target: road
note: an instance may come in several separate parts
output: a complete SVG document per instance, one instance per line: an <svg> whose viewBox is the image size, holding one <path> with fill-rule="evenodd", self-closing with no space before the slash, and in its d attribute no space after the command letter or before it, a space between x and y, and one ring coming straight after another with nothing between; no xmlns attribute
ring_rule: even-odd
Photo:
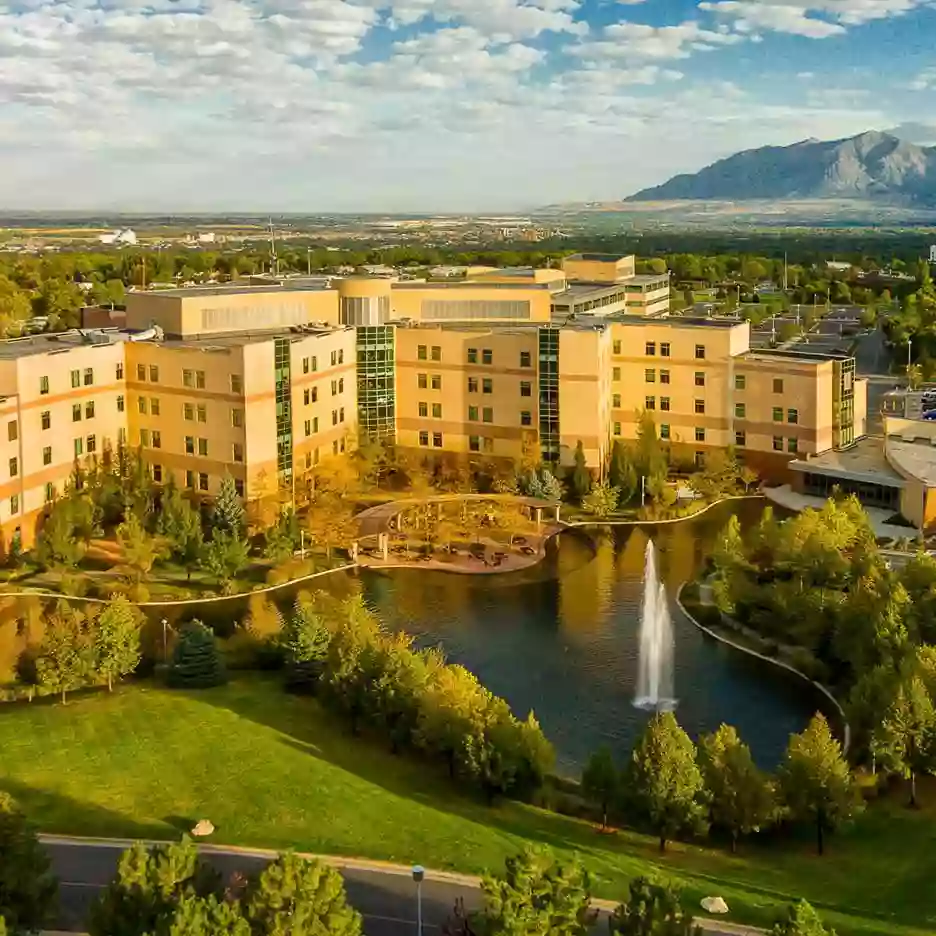
<svg viewBox="0 0 936 936"><path fill-rule="evenodd" d="M882 434L883 428L880 413L884 394L900 384L900 380L889 373L890 357L885 341L883 330L879 327L874 330L861 335L857 340L855 349L856 369L857 375L868 379L867 402L868 433L874 435Z"/></svg>
<svg viewBox="0 0 936 936"><path fill-rule="evenodd" d="M86 842L43 836L43 843L51 857L54 871L59 879L59 916L56 928L61 931L82 932L89 908L102 889L115 875L118 858L129 842ZM381 868L341 867L349 900L363 915L365 936L415 936L417 929L417 905L415 884L407 871L388 866ZM472 878L428 873L422 885L422 927L428 936L439 936L458 899L463 899L466 910L477 909L481 903L480 891ZM235 872L252 873L264 866L270 858L270 853L202 847L202 854L228 881ZM708 936L763 936L763 931L706 920L700 922ZM606 933L606 917L610 904L603 901L595 932Z"/></svg>

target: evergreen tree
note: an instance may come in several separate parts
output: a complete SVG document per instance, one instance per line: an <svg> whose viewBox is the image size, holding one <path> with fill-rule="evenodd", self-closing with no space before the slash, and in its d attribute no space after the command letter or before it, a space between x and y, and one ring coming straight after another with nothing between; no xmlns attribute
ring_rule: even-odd
<svg viewBox="0 0 936 936"><path fill-rule="evenodd" d="M231 476L226 474L222 479L212 510L213 526L215 530L220 530L228 533L237 539L242 538L245 528L245 514L242 500L237 492L234 480Z"/></svg>
<svg viewBox="0 0 936 936"><path fill-rule="evenodd" d="M595 485L587 495L582 499L581 504L583 510L599 519L604 519L614 512L620 500L620 491L616 488L610 487L603 482Z"/></svg>
<svg viewBox="0 0 936 936"><path fill-rule="evenodd" d="M194 620L186 626L174 648L167 679L169 686L181 688L205 688L220 685L227 681L226 668L218 649L213 632L199 621Z"/></svg>
<svg viewBox="0 0 936 936"><path fill-rule="evenodd" d="M648 822L658 835L660 850L665 851L667 840L684 831L700 832L705 830L705 808L702 801L704 790L702 775L696 762L696 749L690 738L679 725L671 712L661 712L652 717L633 751L625 782L628 800L641 818Z"/></svg>
<svg viewBox="0 0 936 936"><path fill-rule="evenodd" d="M618 771L614 763L612 753L608 747L602 746L592 754L582 774L581 783L582 793L599 807L602 814L602 827L607 829L609 809L618 797L620 784Z"/></svg>
<svg viewBox="0 0 936 936"><path fill-rule="evenodd" d="M190 579L192 566L199 560L203 544L203 531L200 513L176 486L175 481L171 479L163 494L157 526L157 531L168 539L171 556L180 564L184 565Z"/></svg>
<svg viewBox="0 0 936 936"><path fill-rule="evenodd" d="M787 914L782 920L777 922L770 931L770 936L836 936L835 931L824 926L816 910L806 900L799 900L788 908Z"/></svg>
<svg viewBox="0 0 936 936"><path fill-rule="evenodd" d="M622 440L615 440L612 449L609 468L609 481L611 486L619 490L619 504L623 506L632 500L637 490L638 484L638 479L634 464Z"/></svg>
<svg viewBox="0 0 936 936"><path fill-rule="evenodd" d="M140 641L141 615L125 596L114 596L98 617L92 632L92 648L94 656L94 668L99 677L106 680L109 692L113 689L114 680L133 672L139 663L141 656Z"/></svg>
<svg viewBox="0 0 936 936"><path fill-rule="evenodd" d="M292 558L300 539L299 526L297 516L291 508L287 508L280 516L275 524L269 527L264 534L264 556L276 562L284 562Z"/></svg>
<svg viewBox="0 0 936 936"><path fill-rule="evenodd" d="M694 925L691 914L684 912L680 905L678 893L671 887L653 883L643 876L631 880L627 901L618 906L609 919L609 932L623 936L701 936L702 930Z"/></svg>
<svg viewBox="0 0 936 936"><path fill-rule="evenodd" d="M52 873L49 855L39 842L35 831L7 793L0 791L0 934L4 925L10 936L19 936L40 931L53 915L57 893L57 882Z"/></svg>
<svg viewBox="0 0 936 936"><path fill-rule="evenodd" d="M292 615L286 620L281 637L281 644L285 652L287 689L297 692L314 692L323 673L328 656L331 635L325 620L311 601L297 601Z"/></svg>
<svg viewBox="0 0 936 936"><path fill-rule="evenodd" d="M710 801L711 818L714 825L728 831L731 836L732 853L736 851L739 836L758 830L770 822L774 811L774 799L768 779L755 765L749 747L742 743L735 729L723 723L715 733L702 736L699 745L699 760Z"/></svg>
<svg viewBox="0 0 936 936"><path fill-rule="evenodd" d="M201 566L225 586L230 586L236 576L247 564L249 560L247 541L221 529L216 529L213 533L211 541L202 547L200 561Z"/></svg>
<svg viewBox="0 0 936 936"><path fill-rule="evenodd" d="M574 453L574 465L571 473L570 484L572 495L579 504L588 494L592 486L592 477L588 470L582 441L578 440Z"/></svg>
<svg viewBox="0 0 936 936"><path fill-rule="evenodd" d="M824 850L824 836L861 810L862 806L857 788L839 744L832 735L825 717L817 713L802 734L792 735L780 773L781 790L794 820L814 822L816 830L818 854L822 855Z"/></svg>

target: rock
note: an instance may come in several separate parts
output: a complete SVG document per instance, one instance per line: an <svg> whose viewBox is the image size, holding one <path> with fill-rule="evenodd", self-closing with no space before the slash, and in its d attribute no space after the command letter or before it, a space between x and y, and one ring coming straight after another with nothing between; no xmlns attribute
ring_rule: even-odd
<svg viewBox="0 0 936 936"><path fill-rule="evenodd" d="M701 902L702 908L709 913L716 914L724 914L730 912L727 903L720 897L706 897Z"/></svg>
<svg viewBox="0 0 936 936"><path fill-rule="evenodd" d="M196 837L206 837L211 835L216 829L208 819L203 819L198 821L191 831L191 834Z"/></svg>

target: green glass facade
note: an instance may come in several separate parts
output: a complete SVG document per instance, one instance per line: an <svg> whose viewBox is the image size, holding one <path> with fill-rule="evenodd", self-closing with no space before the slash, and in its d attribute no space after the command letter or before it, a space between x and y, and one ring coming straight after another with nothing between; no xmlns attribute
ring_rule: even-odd
<svg viewBox="0 0 936 936"><path fill-rule="evenodd" d="M357 351L358 428L361 439L393 441L395 436L396 401L395 394L395 329L391 326L357 327L356 333Z"/></svg>

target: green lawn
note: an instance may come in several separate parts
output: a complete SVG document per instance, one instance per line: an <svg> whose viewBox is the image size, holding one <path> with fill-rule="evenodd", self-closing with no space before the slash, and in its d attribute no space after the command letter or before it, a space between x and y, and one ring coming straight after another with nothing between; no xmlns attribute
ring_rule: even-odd
<svg viewBox="0 0 936 936"><path fill-rule="evenodd" d="M696 902L707 894L721 894L733 909L731 919L764 924L787 900L801 895L816 903L843 934L922 934L936 930L936 896L932 884L932 857L936 843L936 812L909 812L899 803L879 803L852 830L833 839L828 857L814 856L810 842L745 847L737 858L717 850L677 845L662 861L652 840L631 833L603 836L586 824L510 802L493 809L461 796L425 765L391 756L376 742L350 738L313 701L285 696L274 681L251 677L219 689L188 693L143 685L77 699L64 706L35 703L0 708L0 787L12 793L45 831L103 836L173 837L203 816L215 823L217 842L362 856L474 872L496 867L525 841L546 844L561 852L578 852L594 875L598 896L620 897L626 880L635 873L661 868ZM936 805L936 790L924 790L926 800Z"/></svg>

